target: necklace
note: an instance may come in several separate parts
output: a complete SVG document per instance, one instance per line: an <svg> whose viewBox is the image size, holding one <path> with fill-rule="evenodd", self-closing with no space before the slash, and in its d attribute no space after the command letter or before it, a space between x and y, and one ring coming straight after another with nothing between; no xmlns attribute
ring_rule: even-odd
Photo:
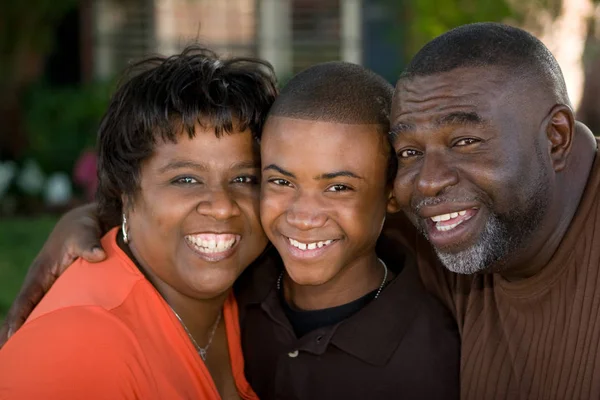
<svg viewBox="0 0 600 400"><path fill-rule="evenodd" d="M198 353L204 362L207 356L207 352L212 342L215 333L221 319L221 314L220 312L212 328L208 341L207 345L204 347L200 347L194 338L189 331L187 327L178 314L172 307L170 307L174 314L177 318L183 327L189 337L193 343Z"/></svg>
<svg viewBox="0 0 600 400"><path fill-rule="evenodd" d="M388 270L387 266L384 261L379 258L378 257L379 262L383 265L384 269L384 276L382 281L374 297L374 300L378 298L387 280L388 274ZM281 285L284 273L284 271L282 271L278 277L276 287L279 292L281 289Z"/></svg>

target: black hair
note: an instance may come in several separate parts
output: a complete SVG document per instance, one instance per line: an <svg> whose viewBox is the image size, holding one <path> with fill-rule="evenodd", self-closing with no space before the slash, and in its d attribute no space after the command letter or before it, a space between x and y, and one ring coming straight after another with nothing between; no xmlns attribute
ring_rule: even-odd
<svg viewBox="0 0 600 400"><path fill-rule="evenodd" d="M282 89L268 115L328 122L351 124L375 124L380 126L381 133L387 135L390 126L389 117L394 87L382 77L362 66L346 62L335 61L323 63L307 68L293 77ZM392 182L396 175L397 163L397 158L390 143L389 148L390 155L387 171L387 183Z"/></svg>
<svg viewBox="0 0 600 400"><path fill-rule="evenodd" d="M196 44L185 48L182 53L170 57L154 56L133 64L124 74L124 81L112 96L98 131L98 172L99 182L97 194L99 213L104 223L111 226L119 223L123 209L122 196L132 199L139 188L140 163L152 155L157 141L175 142L182 133L194 138L196 125L213 128L217 137L248 129L259 139L267 113L277 94L275 75L270 64L264 61L247 58L221 59L213 52Z"/></svg>
<svg viewBox="0 0 600 400"><path fill-rule="evenodd" d="M414 57L401 75L399 79L409 79L416 76L427 76L445 72L464 67L499 67L508 71L517 78L534 79L538 82L542 81L555 95L558 101L564 104L570 104L564 79L559 64L546 46L538 39L524 30L503 24L490 22L483 22L464 25L451 30L437 37L425 45Z"/></svg>

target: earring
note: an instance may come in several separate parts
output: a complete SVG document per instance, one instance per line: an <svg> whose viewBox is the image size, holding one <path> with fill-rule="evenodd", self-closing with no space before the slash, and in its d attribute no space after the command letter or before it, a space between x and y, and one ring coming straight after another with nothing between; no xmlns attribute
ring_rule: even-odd
<svg viewBox="0 0 600 400"><path fill-rule="evenodd" d="M123 240L126 245L127 244L129 243L129 237L127 229L127 220L125 215L123 212L122 225L121 227L122 229Z"/></svg>

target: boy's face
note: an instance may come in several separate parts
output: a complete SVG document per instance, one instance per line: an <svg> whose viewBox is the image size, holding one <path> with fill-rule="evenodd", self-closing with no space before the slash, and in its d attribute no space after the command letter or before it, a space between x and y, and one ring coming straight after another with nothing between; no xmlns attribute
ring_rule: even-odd
<svg viewBox="0 0 600 400"><path fill-rule="evenodd" d="M334 123L281 117L270 117L264 127L261 148L262 171L261 208L261 221L268 237L280 253L288 273L294 282L301 285L320 285L333 280L355 265L359 265L373 255L375 244L380 233L391 194L386 179L389 150L386 137L380 133L378 125L366 125Z"/></svg>

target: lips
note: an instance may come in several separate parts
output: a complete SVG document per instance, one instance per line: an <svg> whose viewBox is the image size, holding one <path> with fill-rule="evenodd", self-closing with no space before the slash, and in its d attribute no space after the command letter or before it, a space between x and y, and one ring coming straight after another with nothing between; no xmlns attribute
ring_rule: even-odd
<svg viewBox="0 0 600 400"><path fill-rule="evenodd" d="M479 208L472 207L472 208L459 209L436 214L423 218L427 229L427 236L431 243L436 247L442 249L457 248L463 246L474 238L478 230L481 220L481 213Z"/></svg>
<svg viewBox="0 0 600 400"><path fill-rule="evenodd" d="M290 254L295 258L305 260L312 260L320 257L332 248L340 240L334 239L314 239L308 240L304 239L301 241L285 236L284 238L289 255Z"/></svg>
<svg viewBox="0 0 600 400"><path fill-rule="evenodd" d="M229 233L200 233L198 234L185 235L185 239L187 244L193 251L204 259L210 262L217 262L229 257L234 253L241 239L240 235Z"/></svg>

